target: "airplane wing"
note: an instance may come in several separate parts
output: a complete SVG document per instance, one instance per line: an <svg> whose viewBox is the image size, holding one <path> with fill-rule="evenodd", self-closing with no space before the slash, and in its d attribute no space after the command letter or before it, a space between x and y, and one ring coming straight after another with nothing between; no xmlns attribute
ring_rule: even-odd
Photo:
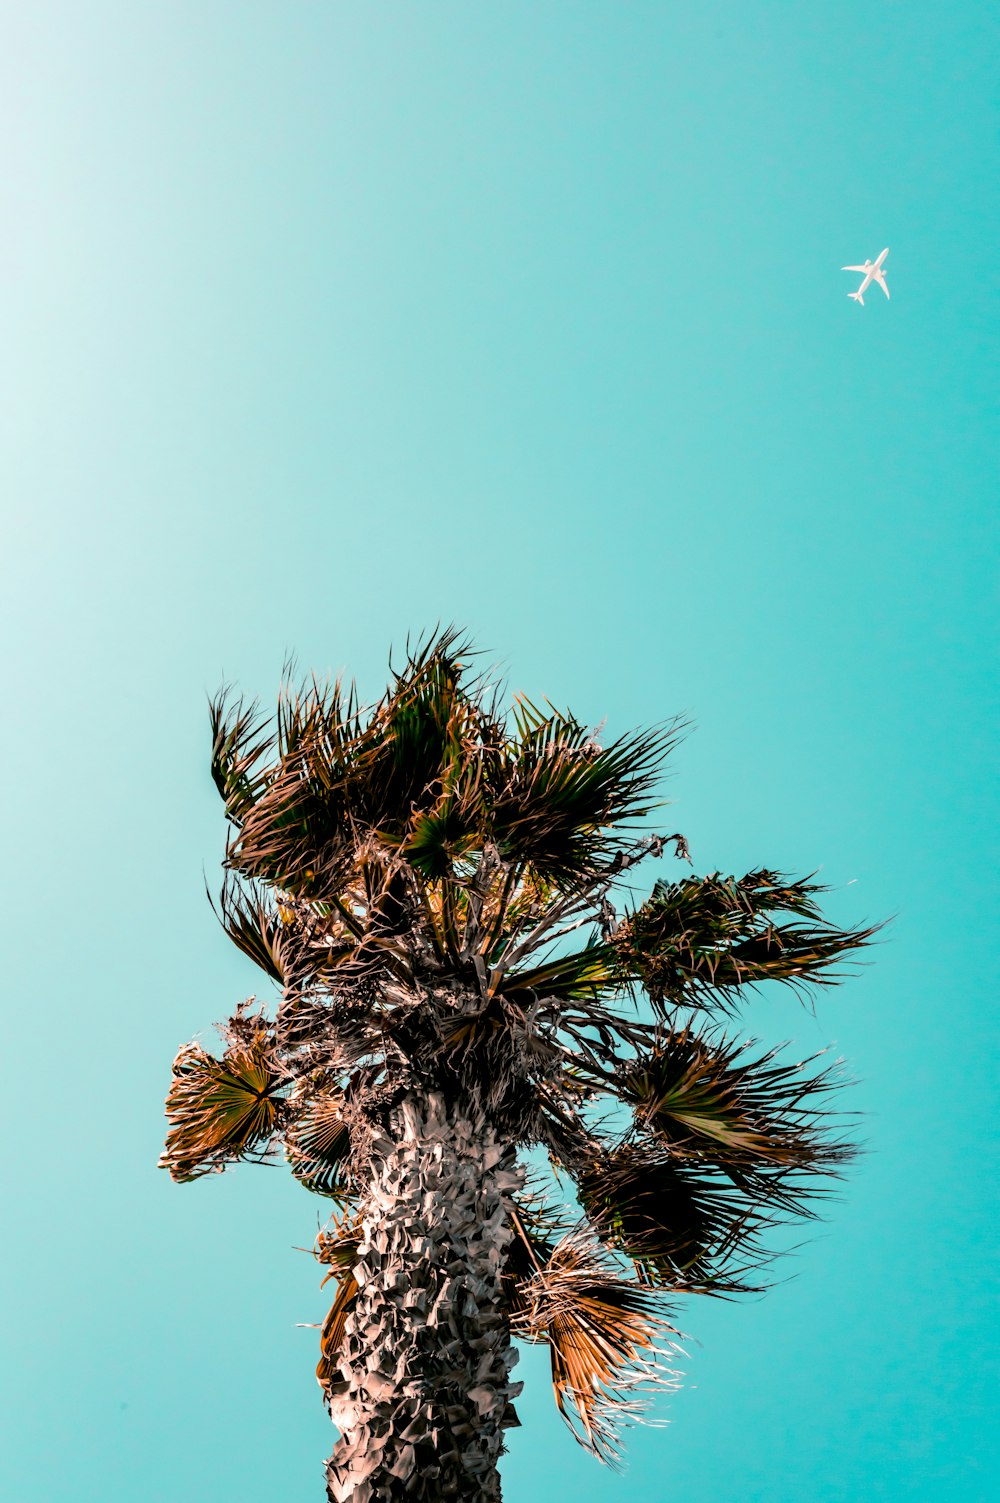
<svg viewBox="0 0 1000 1503"><path fill-rule="evenodd" d="M840 269L864 274L867 272L867 267L862 265L856 266L845 266Z"/></svg>
<svg viewBox="0 0 1000 1503"><path fill-rule="evenodd" d="M889 300L890 295L886 282L881 271L876 271L873 279L876 281L883 291Z"/></svg>

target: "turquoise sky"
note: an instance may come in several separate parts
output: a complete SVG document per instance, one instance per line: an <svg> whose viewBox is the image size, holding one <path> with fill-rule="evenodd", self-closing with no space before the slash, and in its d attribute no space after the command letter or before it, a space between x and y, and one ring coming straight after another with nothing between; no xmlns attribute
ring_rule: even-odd
<svg viewBox="0 0 1000 1503"><path fill-rule="evenodd" d="M537 1353L504 1473L511 1502L697 1503L977 1503L991 1495L987 1405L995 1390L996 1096L995 676L997 127L995 7L977 3L742 0L738 3L324 3L203 0L8 0L0 36L0 494L3 504L5 1142L3 1496L21 1503L319 1503L331 1436L312 1373L323 1300L309 1246L319 1206L281 1171L247 1168L182 1189L155 1170L172 1053L257 984L208 911L224 835L209 775L205 696L226 677L271 700L286 653L380 689L389 645L442 619L463 622L503 665L511 685L618 729L683 712L695 722L667 788L700 870L821 869L841 922L896 916L869 967L810 1015L789 996L763 999L746 1024L767 1039L844 1054L868 1154L764 1302L685 1305L687 1388L658 1412L670 1428L634 1432L627 1475L617 1478L577 1449L557 1419ZM854 306L842 267L887 246L891 294Z"/></svg>

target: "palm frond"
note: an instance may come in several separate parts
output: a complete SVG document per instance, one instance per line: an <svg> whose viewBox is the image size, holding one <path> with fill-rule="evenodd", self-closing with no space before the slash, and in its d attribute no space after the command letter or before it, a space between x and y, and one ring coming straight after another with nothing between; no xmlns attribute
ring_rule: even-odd
<svg viewBox="0 0 1000 1503"><path fill-rule="evenodd" d="M351 1195L351 1183L346 1168L351 1146L350 1132L343 1118L344 1096L333 1084L321 1079L319 1083L307 1082L297 1087L289 1099L288 1123L284 1136L287 1159L294 1175L309 1190L342 1202Z"/></svg>
<svg viewBox="0 0 1000 1503"><path fill-rule="evenodd" d="M482 850L484 839L484 795L481 758L478 747L465 745L463 739L465 727L456 730L456 745L451 749L436 781L429 784L429 797L421 803L414 801L407 831L400 847L401 853L415 871L431 881L445 879L455 871L456 863L467 862L472 853Z"/></svg>
<svg viewBox="0 0 1000 1503"><path fill-rule="evenodd" d="M517 1305L511 1315L513 1333L531 1341L549 1344L556 1404L577 1440L609 1463L620 1457L621 1423L640 1418L644 1405L640 1389L673 1388L675 1375L663 1365L666 1354L676 1349L668 1336L677 1334L665 1318L656 1292L627 1278L588 1235L576 1230L550 1249L536 1245L546 1258L535 1256L530 1274L518 1284Z"/></svg>
<svg viewBox="0 0 1000 1503"><path fill-rule="evenodd" d="M228 876L221 891L218 910L212 905L224 928L235 945L279 985L284 985L287 979L287 961L282 940L282 927L278 913L270 903L264 890L258 884L245 884Z"/></svg>
<svg viewBox="0 0 1000 1503"><path fill-rule="evenodd" d="M820 918L813 896L824 889L807 881L794 881L762 869L738 879L717 874L704 878L691 877L675 883L657 882L648 901L620 925L612 939L623 966L642 981L655 1005L662 1009L669 1005L732 1006L744 988L771 980L803 986L831 984L838 980L837 963L869 942L878 928L840 929ZM801 922L777 923L774 914L792 912Z"/></svg>
<svg viewBox="0 0 1000 1503"><path fill-rule="evenodd" d="M410 656L394 684L373 715L369 726L369 741L359 780L359 809L366 823L387 835L401 837L408 825L415 805L426 808L449 766L460 760L467 720L467 702L460 689L461 665L451 651L458 644L454 634L448 633Z"/></svg>
<svg viewBox="0 0 1000 1503"><path fill-rule="evenodd" d="M628 980L620 964L618 951L613 945L595 940L579 951L556 957L546 962L522 971L513 971L505 975L501 984L505 994L531 993L568 1002L582 1002L621 990Z"/></svg>
<svg viewBox="0 0 1000 1503"><path fill-rule="evenodd" d="M513 1328L528 1321L530 1302L525 1296L525 1291L536 1272L548 1262L556 1245L566 1234L570 1227L564 1224L564 1219L543 1200L524 1194L509 1199L507 1210L515 1233L509 1244L501 1277L501 1295L503 1306Z"/></svg>
<svg viewBox="0 0 1000 1503"><path fill-rule="evenodd" d="M561 889L554 883L530 867L519 874L519 879L511 886L501 909L495 916L495 930L494 947L498 952L516 935L535 926L541 918L560 899Z"/></svg>
<svg viewBox="0 0 1000 1503"><path fill-rule="evenodd" d="M650 795L663 761L677 740L676 728L662 728L624 735L603 748L576 718L556 712L544 714L522 699L515 716L519 738L508 745L502 784L497 787L491 811L492 835L503 858L527 865L556 884L574 883L598 873L615 847L608 834L612 827L643 818L655 806Z"/></svg>
<svg viewBox="0 0 1000 1503"><path fill-rule="evenodd" d="M345 1212L338 1217L334 1217L327 1226L318 1233L312 1252L320 1264L330 1268L331 1272L326 1277L340 1278L343 1274L353 1268L356 1262L362 1234L361 1219L356 1213Z"/></svg>
<svg viewBox="0 0 1000 1503"><path fill-rule="evenodd" d="M814 1103L839 1084L836 1065L813 1075L805 1072L804 1063L777 1063L777 1049L756 1058L747 1057L751 1042L699 1036L689 1027L663 1030L649 1052L621 1066L617 1094L634 1109L638 1127L654 1136L680 1158L709 1159L723 1168L755 1169L762 1163L793 1167L798 1171L829 1172L851 1154L849 1146L824 1134L824 1114Z"/></svg>
<svg viewBox="0 0 1000 1503"><path fill-rule="evenodd" d="M776 1213L733 1185L730 1179L707 1166L683 1165L657 1143L626 1143L594 1156L575 1176L581 1205L600 1239L632 1260L643 1279L652 1285L693 1292L734 1294L754 1291L761 1286L748 1281L749 1271L770 1259L760 1242L761 1233L777 1219Z"/></svg>
<svg viewBox="0 0 1000 1503"><path fill-rule="evenodd" d="M285 685L279 698L275 731L264 745L269 762L257 771L250 793L241 806L239 836L232 842L228 865L248 876L304 898L338 896L352 867L351 780L365 729L353 685L346 688L340 681L323 684L314 678L298 689Z"/></svg>
<svg viewBox="0 0 1000 1503"><path fill-rule="evenodd" d="M227 859L231 869L304 899L339 897L353 869L354 841L342 788L325 786L315 775L316 758L299 751L272 768L253 803L243 811L238 838L233 841Z"/></svg>
<svg viewBox="0 0 1000 1503"><path fill-rule="evenodd" d="M348 875L353 846L370 834L395 849L408 845L415 869L441 876L454 852L476 836L478 774L492 744L499 745L500 730L463 686L462 644L456 632L446 631L414 650L382 700L366 712L360 708L354 687L311 681L298 691L285 690L279 705L276 734L267 744L278 760L258 774L240 804L240 833L231 850L230 864L245 873L307 898L338 896ZM220 731L216 738L224 750L230 745Z"/></svg>
<svg viewBox="0 0 1000 1503"><path fill-rule="evenodd" d="M188 1182L237 1159L261 1153L277 1126L279 1103L276 1093L283 1081L274 1061L269 1031L261 1024L249 1039L232 1044L220 1059L209 1054L197 1043L184 1044L175 1058L165 1110L170 1126L160 1163L177 1182Z"/></svg>
<svg viewBox="0 0 1000 1503"><path fill-rule="evenodd" d="M316 1369L316 1377L329 1403L332 1397L332 1385L336 1381L337 1365L336 1359L344 1338L347 1320L359 1292L359 1285L353 1272L348 1272L340 1279L334 1299L321 1328L320 1341L320 1356Z"/></svg>
<svg viewBox="0 0 1000 1503"><path fill-rule="evenodd" d="M268 730L268 721L260 714L256 704L247 705L238 697L231 697L229 690L225 688L209 703L213 742L211 761L212 778L225 804L227 817L238 826L244 813L253 804L259 790L258 764L273 749L273 738Z"/></svg>
<svg viewBox="0 0 1000 1503"><path fill-rule="evenodd" d="M354 1271L361 1235L360 1223L358 1217L346 1215L318 1234L314 1253L320 1263L331 1268L323 1283L333 1277L337 1283L336 1295L322 1326L320 1338L320 1356L315 1375L329 1401L337 1369L336 1359L344 1338L346 1321L360 1289Z"/></svg>

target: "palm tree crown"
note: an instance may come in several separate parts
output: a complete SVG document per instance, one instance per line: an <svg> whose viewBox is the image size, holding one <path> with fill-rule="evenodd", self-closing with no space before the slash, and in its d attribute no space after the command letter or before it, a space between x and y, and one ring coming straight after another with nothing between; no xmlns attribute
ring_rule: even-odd
<svg viewBox="0 0 1000 1503"><path fill-rule="evenodd" d="M557 1403L580 1439L607 1459L617 1455L616 1422L634 1407L636 1383L668 1381L669 1299L683 1292L730 1293L757 1287L767 1228L790 1214L805 1214L850 1151L823 1109L835 1072L789 1063L736 1038L728 1021L756 986L771 980L803 988L836 980L838 963L869 940L873 929L840 929L820 916L817 885L769 871L657 880L647 900L618 913L624 876L645 859L688 857L683 836L646 833L659 769L678 736L675 726L600 741L572 716L519 699L506 715L486 679L473 675L468 647L449 630L411 652L380 703L364 710L354 689L314 683L283 695L273 722L223 694L213 705L213 772L230 826L220 917L232 939L281 989L274 1010L243 1002L225 1027L221 1058L189 1043L174 1061L163 1162L177 1181L283 1150L294 1176L333 1204L334 1218L316 1248L337 1287L322 1333L318 1374L351 1456L331 1462L330 1497L422 1496L417 1478L433 1457L456 1455L478 1483L440 1483L425 1496L499 1497L490 1475L498 1448L473 1460L469 1438L446 1444L414 1399L386 1480L350 1437L365 1367L359 1310L389 1253L379 1245L372 1195L387 1213L385 1166L406 1138L417 1177L453 1143L460 1165L470 1131L494 1194L485 1231L475 1232L475 1177L436 1200L474 1207L448 1236L478 1257L483 1381L475 1415L513 1424L507 1334L549 1344ZM537 1165L545 1158L576 1190L572 1213L557 1207ZM409 1356L386 1381L406 1391ZM392 1186L408 1184L404 1159L394 1159ZM371 1419L365 1446L388 1446Z"/></svg>

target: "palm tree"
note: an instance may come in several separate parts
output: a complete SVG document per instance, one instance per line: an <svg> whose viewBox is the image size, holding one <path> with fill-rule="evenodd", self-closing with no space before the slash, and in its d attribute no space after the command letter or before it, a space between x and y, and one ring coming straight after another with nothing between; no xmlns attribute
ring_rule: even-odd
<svg viewBox="0 0 1000 1503"><path fill-rule="evenodd" d="M679 735L675 725L601 742L573 717L519 698L509 715L452 630L411 651L379 704L363 710L353 686L311 684L283 692L273 722L224 692L213 705L213 772L230 824L220 916L233 942L281 988L274 1010L244 1001L224 1027L221 1058L192 1043L179 1050L166 1105L170 1129L162 1162L180 1182L282 1149L294 1176L333 1207L315 1250L336 1290L322 1333L318 1376L339 1436L327 1469L329 1500L497 1500L505 1429L516 1424L513 1337L549 1344L556 1401L579 1439L606 1460L617 1457L619 1422L636 1409L638 1385L670 1383L670 1300L683 1292L730 1294L756 1287L767 1228L790 1214L807 1214L849 1152L822 1106L836 1075L785 1062L732 1035L726 1020L759 983L825 984L874 931L836 928L819 915L816 884L770 872L657 880L647 900L618 912L627 875L643 860L688 855L683 836L646 833L657 771ZM576 1190L573 1210L557 1205L544 1161Z"/></svg>

